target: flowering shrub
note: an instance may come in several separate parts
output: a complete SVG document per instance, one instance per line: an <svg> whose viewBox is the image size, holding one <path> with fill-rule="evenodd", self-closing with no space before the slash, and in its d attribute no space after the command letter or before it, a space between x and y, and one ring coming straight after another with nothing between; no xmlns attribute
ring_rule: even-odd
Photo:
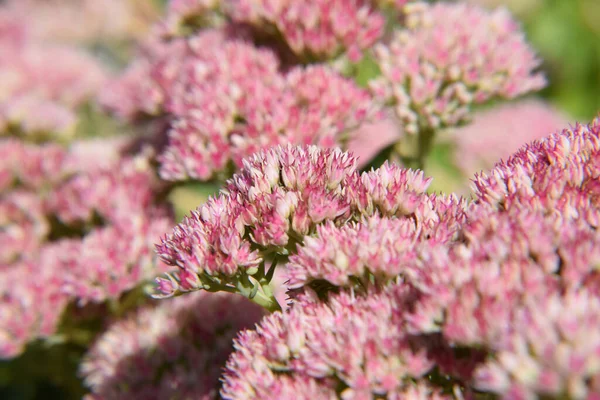
<svg viewBox="0 0 600 400"><path fill-rule="evenodd" d="M546 83L535 52L508 11L452 2L349 0L323 1L172 0L148 31L138 17L138 1L108 2L95 12L96 2L8 1L0 5L0 359L0 374L11 386L21 379L33 388L40 381L66 386L63 398L224 399L404 399L548 398L595 399L600 393L600 233L600 120L567 127L560 113L535 100L498 104L541 89ZM431 173L452 170L472 178L472 194L466 199L453 192L433 193ZM29 378L17 366L41 364L39 376ZM69 30L61 20L76 15L78 20ZM120 68L119 61L130 49L132 57ZM140 39L136 49L126 48L132 37ZM58 358L66 363L65 371L53 365ZM109 24L101 23L113 13L120 14Z"/></svg>

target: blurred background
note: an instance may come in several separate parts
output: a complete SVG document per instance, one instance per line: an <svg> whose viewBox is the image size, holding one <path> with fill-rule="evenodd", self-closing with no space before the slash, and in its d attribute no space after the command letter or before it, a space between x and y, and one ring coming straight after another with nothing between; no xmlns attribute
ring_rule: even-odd
<svg viewBox="0 0 600 400"><path fill-rule="evenodd" d="M587 121L596 116L600 110L600 1L596 0L469 0L470 2L492 7L504 5L522 22L529 40L539 53L544 62L542 69L546 72L549 80L549 85L541 94L575 121Z"/></svg>

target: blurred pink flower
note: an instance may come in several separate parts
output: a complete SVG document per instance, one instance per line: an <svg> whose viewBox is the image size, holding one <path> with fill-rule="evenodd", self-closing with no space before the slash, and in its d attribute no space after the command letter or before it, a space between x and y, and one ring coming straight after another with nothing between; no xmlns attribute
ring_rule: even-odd
<svg viewBox="0 0 600 400"><path fill-rule="evenodd" d="M455 163L463 172L465 176L470 176L482 170L489 170L498 162L505 159L524 145L534 140L542 138L567 126L567 119L557 110L539 100L527 100L496 107L474 114L472 122L465 126L452 130L449 137L455 145L454 156Z"/></svg>
<svg viewBox="0 0 600 400"><path fill-rule="evenodd" d="M299 56L308 60L320 60L334 58L345 51L354 60L360 58L362 51L370 47L383 35L385 19L370 0L289 0L283 1L261 0L228 0L226 9L235 21L249 23L259 30L269 33L269 26L273 35L279 34L292 51Z"/></svg>
<svg viewBox="0 0 600 400"><path fill-rule="evenodd" d="M42 145L26 144L16 139L3 139L0 143L2 190L0 197L0 318L0 358L11 358L22 352L26 342L55 335L62 312L70 301L78 300L80 304L92 301L118 300L123 293L147 281L167 268L156 260L152 245L173 223L168 205L157 200L160 188L149 164L149 153L142 151L134 156L124 155L127 143L123 140L84 142L75 142L69 149L50 144ZM99 152L89 150L99 145Z"/></svg>
<svg viewBox="0 0 600 400"><path fill-rule="evenodd" d="M2 5L4 12L9 13L13 19L26 27L27 35L36 41L57 42L77 44L93 43L100 41L132 38L143 31L144 20L140 7L135 5L135 1L125 0L104 0L100 2L93 0L5 0Z"/></svg>
<svg viewBox="0 0 600 400"><path fill-rule="evenodd" d="M0 359L12 358L20 354L23 350L27 342L40 338L48 337L54 334L58 326L62 314L69 300L68 296L62 292L62 279L64 272L60 264L61 260L70 250L71 242L64 241L46 246L38 252L24 254L23 259L9 266L5 266L1 269L0 278Z"/></svg>
<svg viewBox="0 0 600 400"><path fill-rule="evenodd" d="M161 158L161 177L170 180L196 179L205 180L225 169L232 161L239 169L243 159L262 149L281 144L313 144L325 147L343 145L351 138L360 132L359 128L364 122L374 118L377 108L368 93L326 67L318 67L295 68L286 75L265 78L266 83L255 81L239 82L239 93L233 96L225 89L231 86L231 82L217 86L211 81L195 98L206 98L207 103L199 114L193 109L188 116L175 122L174 127L169 133L170 142Z"/></svg>
<svg viewBox="0 0 600 400"><path fill-rule="evenodd" d="M23 38L16 34L11 40L3 40L0 49L0 78L3 84L0 90L0 136L19 133L38 139L47 139L53 135L68 136L73 133L76 121L75 108L92 98L106 79L106 73L97 61L80 49L57 44L52 44L35 41L24 34Z"/></svg>
<svg viewBox="0 0 600 400"><path fill-rule="evenodd" d="M42 198L33 193L26 191L13 191L0 195L0 271L6 266L32 253L36 253L45 241L49 232L49 224L45 216L45 209Z"/></svg>
<svg viewBox="0 0 600 400"><path fill-rule="evenodd" d="M80 369L86 384L92 392L88 399L165 399L169 398L196 399L214 399L217 395L221 370L232 348L232 339L239 330L250 327L262 317L261 309L241 297L227 294L197 293L186 297L167 301L154 308L146 307L113 324L96 342L85 357Z"/></svg>
<svg viewBox="0 0 600 400"><path fill-rule="evenodd" d="M487 11L478 7L464 4L430 3L418 2L404 6L405 28L397 30L389 43L378 45L374 53L383 75L370 83L374 93L392 103L406 133L413 134L424 129L428 130L457 125L467 119L472 105L482 103L497 97L511 98L540 89L545 85L545 78L536 70L540 63L533 51L525 41L518 25L505 10Z"/></svg>

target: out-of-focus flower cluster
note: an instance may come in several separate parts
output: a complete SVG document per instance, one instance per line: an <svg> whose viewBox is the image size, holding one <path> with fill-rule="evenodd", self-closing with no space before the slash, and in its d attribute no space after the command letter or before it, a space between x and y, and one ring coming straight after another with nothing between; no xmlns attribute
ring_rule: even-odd
<svg viewBox="0 0 600 400"><path fill-rule="evenodd" d="M268 34L281 36L292 51L303 58L320 60L334 57L345 51L353 60L360 58L362 51L373 45L384 34L385 17L376 7L376 2L369 0L327 0L305 1L297 0L277 1L263 0L259 1L245 0L230 0L228 6L235 21L247 23Z"/></svg>
<svg viewBox="0 0 600 400"><path fill-rule="evenodd" d="M486 11L476 6L444 3L428 4L419 2L405 6L405 27L396 30L389 44L378 45L375 52L382 76L370 84L374 92L392 103L408 134L415 134L424 130L433 130L449 126L455 126L468 119L471 107L498 97L511 99L526 93L541 89L545 84L545 78L536 71L540 62L525 40L517 24L506 10Z"/></svg>
<svg viewBox="0 0 600 400"><path fill-rule="evenodd" d="M46 139L58 136L68 136L73 133L77 119L75 109L91 98L106 79L105 71L93 58L80 50L72 47L34 40L25 28L11 20L3 21L4 16L0 15L0 31L8 30L7 34L0 35L0 76L2 80L2 88L0 92L0 136L14 133L36 139Z"/></svg>
<svg viewBox="0 0 600 400"><path fill-rule="evenodd" d="M2 189L0 196L0 260L1 302L0 357L11 357L20 352L24 344L33 339L53 335L67 302L77 299L80 304L90 301L98 302L115 298L156 274L157 265L152 244L172 223L169 209L155 200L161 189L145 154L130 156L124 155L126 141L75 143L69 150L52 144L39 145L27 144L15 139L5 139L0 142ZM96 155L90 155L92 148Z"/></svg>
<svg viewBox="0 0 600 400"><path fill-rule="evenodd" d="M198 293L193 295L167 301L156 307L147 307L113 324L93 346L81 366L81 373L93 393L85 399L165 399L169 398L188 399L215 399L218 393L221 370L233 348L232 341L238 331L250 327L263 316L262 309L241 297L221 294Z"/></svg>
<svg viewBox="0 0 600 400"><path fill-rule="evenodd" d="M241 167L241 160L258 150L279 144L316 144L327 147L344 144L363 123L375 117L377 107L367 91L325 66L296 67L283 74L279 69L279 61L271 50L255 47L246 40L228 37L224 31L206 30L195 35L152 44L147 57L133 63L122 77L108 87L100 100L119 115L129 118L167 115L171 127L168 133L168 144L159 159L161 166L161 176L168 180L206 180L228 172L232 166Z"/></svg>
<svg viewBox="0 0 600 400"><path fill-rule="evenodd" d="M33 37L40 40L68 43L91 43L109 40L124 39L138 36L146 31L151 20L155 17L156 11L149 3L137 0L105 0L101 2L93 0L5 0L2 5L3 12L17 24L25 24Z"/></svg>

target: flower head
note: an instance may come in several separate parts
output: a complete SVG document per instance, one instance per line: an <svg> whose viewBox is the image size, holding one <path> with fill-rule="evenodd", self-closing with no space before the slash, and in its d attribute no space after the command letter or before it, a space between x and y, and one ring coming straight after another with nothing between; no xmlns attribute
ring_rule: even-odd
<svg viewBox="0 0 600 400"><path fill-rule="evenodd" d="M396 31L390 43L386 45L379 45L376 50L376 57L383 76L372 83L372 88L378 95L391 100L407 133L415 133L425 130L457 125L467 119L472 105L482 103L494 97L512 98L541 88L546 84L543 76L535 71L539 65L539 61L524 39L518 26L507 12L501 9L490 12L473 5L440 3L430 4L419 2L404 7L406 26Z"/></svg>
<svg viewBox="0 0 600 400"><path fill-rule="evenodd" d="M167 301L159 306L144 308L114 324L98 339L86 356L80 370L86 384L92 390L91 399L119 399L140 398L155 399L174 398L214 399L218 391L221 369L232 349L231 340L240 329L249 327L262 317L261 309L241 297L225 294L197 293L191 296Z"/></svg>
<svg viewBox="0 0 600 400"><path fill-rule="evenodd" d="M600 140L600 118L588 125L578 124L574 127L533 142L523 147L504 162L500 162L490 172L476 176L473 184L478 201L499 209L522 208L538 210L552 214L561 219L583 220L593 227L597 227L600 221L598 202L600 186L598 185Z"/></svg>
<svg viewBox="0 0 600 400"><path fill-rule="evenodd" d="M222 394L227 399L250 398L269 393L301 382L301 393L307 391L305 381L313 381L313 385L321 386L323 394L317 398L337 398L350 399L369 398L375 395L398 395L412 386L411 379L419 379L433 367L425 348L421 348L404 333L402 326L403 307L398 299L402 297L401 289L397 288L386 293L357 297L344 293L334 296L326 303L305 298L294 304L287 313L278 312L263 319L255 330L242 332L235 342L235 351L227 363Z"/></svg>
<svg viewBox="0 0 600 400"><path fill-rule="evenodd" d="M228 11L236 21L248 23L261 30L266 30L264 25L274 27L294 53L304 58L321 60L334 57L345 51L353 58L359 58L361 51L368 48L383 35L385 21L384 17L369 0L312 0L308 1L294 0L275 2L263 0L258 1L244 0L230 0Z"/></svg>

